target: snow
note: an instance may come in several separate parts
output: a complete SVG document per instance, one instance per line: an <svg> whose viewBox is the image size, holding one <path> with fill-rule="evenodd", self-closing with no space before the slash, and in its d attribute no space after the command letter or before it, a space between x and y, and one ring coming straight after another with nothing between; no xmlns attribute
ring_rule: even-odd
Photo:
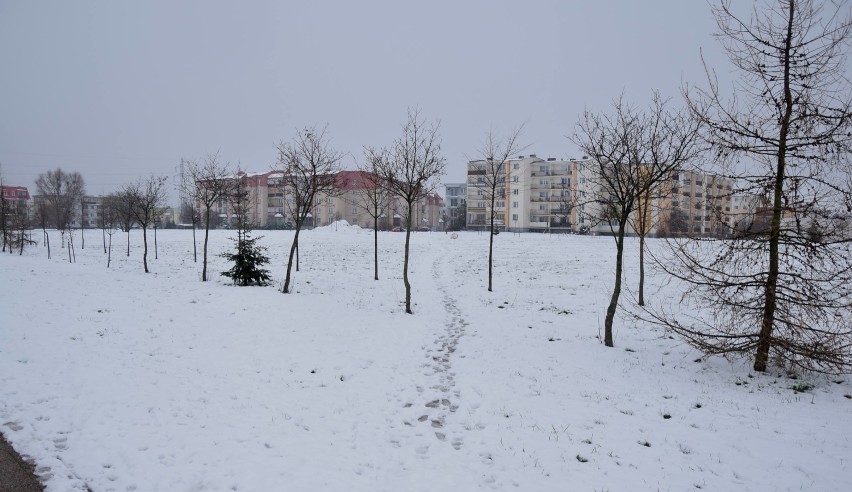
<svg viewBox="0 0 852 492"><path fill-rule="evenodd" d="M218 254L232 247L230 231L211 231L211 282L200 283L201 263L192 263L192 231L158 231L159 260L148 257L152 274L142 273L140 231L131 232L131 257L124 256L124 234L115 234L112 267L108 269L98 233L90 230L72 265L52 234L53 260L40 245L19 255L0 256L0 428L17 450L32 458L49 491L90 490L98 491L435 490L846 490L852 481L850 468L852 385L846 378L809 376L795 381L780 373L752 374L748 362L705 359L679 341L623 315L617 319L616 348L605 348L599 340L613 272L613 240L605 237L500 234L495 240L495 289L487 293L487 233L411 233L413 315L403 314L402 251L405 234L380 232L380 281L373 281L372 231L338 223L300 235L301 272L294 272L296 294L282 295L275 287L235 287L217 273L228 268ZM273 260L270 270L280 283L293 231L257 231ZM676 299L676 286L652 272L649 299ZM636 285L636 241L628 242L626 287ZM789 388L806 381L815 388L799 394Z"/></svg>

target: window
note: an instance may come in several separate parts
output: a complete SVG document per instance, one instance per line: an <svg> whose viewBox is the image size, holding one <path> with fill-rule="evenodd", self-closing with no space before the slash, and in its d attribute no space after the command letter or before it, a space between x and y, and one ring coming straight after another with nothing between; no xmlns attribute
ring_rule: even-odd
<svg viewBox="0 0 852 492"><path fill-rule="evenodd" d="M548 167L546 166L540 166L540 172L544 173L548 172Z"/></svg>
<svg viewBox="0 0 852 492"><path fill-rule="evenodd" d="M516 161L513 165L513 169L518 170L519 168L519 163L517 162Z"/></svg>
<svg viewBox="0 0 852 492"><path fill-rule="evenodd" d="M512 208L517 208L518 206L518 202L516 201L514 201L512 205Z"/></svg>
<svg viewBox="0 0 852 492"><path fill-rule="evenodd" d="M561 184L564 185L570 185L570 179L568 178L562 178L561 180Z"/></svg>
<svg viewBox="0 0 852 492"><path fill-rule="evenodd" d="M518 214L513 214L512 216L512 220L515 221L519 220L518 219Z"/></svg>
<svg viewBox="0 0 852 492"><path fill-rule="evenodd" d="M519 177L517 176L513 176L513 177L512 181L515 182L519 182Z"/></svg>
<svg viewBox="0 0 852 492"><path fill-rule="evenodd" d="M518 195L519 194L519 190L517 189L513 189L513 193L514 195Z"/></svg>

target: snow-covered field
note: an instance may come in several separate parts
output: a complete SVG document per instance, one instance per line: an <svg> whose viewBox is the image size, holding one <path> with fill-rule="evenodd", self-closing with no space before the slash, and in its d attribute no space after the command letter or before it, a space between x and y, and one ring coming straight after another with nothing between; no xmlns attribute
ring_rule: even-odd
<svg viewBox="0 0 852 492"><path fill-rule="evenodd" d="M99 233L89 231L73 265L55 245L52 261L40 245L20 256L0 255L0 429L20 452L32 458L49 490L135 491L420 490L849 490L852 485L852 403L848 378L807 377L814 389L800 394L789 388L803 382L776 373L751 374L748 363L704 359L680 342L626 317L619 318L614 350L598 341L613 274L612 238L500 234L495 241L495 290L487 293L487 234L414 233L412 239L413 316L403 313L402 257L403 233L380 233L381 281L372 279L372 232L341 226L305 232L301 242L302 271L295 273L295 295L282 295L274 286L237 288L218 275L227 265L217 254L231 247L226 230L211 232L211 282L200 283L201 263L192 263L191 231L158 231L159 259L150 259L151 274L142 273L140 231L132 232L131 257L124 257L124 235L114 236L113 267L107 270ZM272 272L280 285L291 232L259 232L273 259ZM628 242L626 286L636 285L636 242ZM648 290L649 298L676 299L671 284L668 291Z"/></svg>

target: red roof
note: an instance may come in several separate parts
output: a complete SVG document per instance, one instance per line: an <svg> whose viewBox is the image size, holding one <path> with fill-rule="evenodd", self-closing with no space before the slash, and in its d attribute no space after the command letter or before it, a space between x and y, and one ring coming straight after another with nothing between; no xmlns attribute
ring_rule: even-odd
<svg viewBox="0 0 852 492"><path fill-rule="evenodd" d="M2 186L2 196L7 199L24 199L29 200L30 196L27 187L19 186ZM18 192L23 192L23 195L22 195Z"/></svg>
<svg viewBox="0 0 852 492"><path fill-rule="evenodd" d="M345 191L369 189L373 189L378 179L374 174L363 171L340 171L335 178L335 186L339 189Z"/></svg>

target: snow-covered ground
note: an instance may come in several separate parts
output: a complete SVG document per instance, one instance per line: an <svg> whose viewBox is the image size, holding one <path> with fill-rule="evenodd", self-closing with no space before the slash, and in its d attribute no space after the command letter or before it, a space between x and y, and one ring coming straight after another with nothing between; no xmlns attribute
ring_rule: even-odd
<svg viewBox="0 0 852 492"><path fill-rule="evenodd" d="M41 246L0 260L0 429L19 451L33 459L49 491L86 490L100 491L449 490L848 490L852 482L852 403L848 378L807 377L814 389L800 394L789 388L803 382L776 373L751 374L748 363L705 360L678 340L623 316L617 320L616 348L604 348L599 339L613 273L612 238L500 234L495 241L495 290L487 293L487 234L413 233L411 274L415 315L403 314L402 253L404 233L380 233L381 281L372 280L372 232L341 225L304 232L301 242L301 271L295 274L295 294L283 295L275 287L232 287L217 273L228 268L217 254L231 247L228 231L211 232L211 282L200 283L201 263L192 263L191 231L158 231L159 260L150 259L151 274L142 273L140 231L132 232L130 258L124 256L124 235L114 236L113 267L107 270L98 232L89 231L73 265L55 245L52 261ZM273 259L272 272L280 286L292 232L259 232ZM636 242L628 244L626 286L636 286ZM665 290L649 289L648 297L677 299L671 284Z"/></svg>

